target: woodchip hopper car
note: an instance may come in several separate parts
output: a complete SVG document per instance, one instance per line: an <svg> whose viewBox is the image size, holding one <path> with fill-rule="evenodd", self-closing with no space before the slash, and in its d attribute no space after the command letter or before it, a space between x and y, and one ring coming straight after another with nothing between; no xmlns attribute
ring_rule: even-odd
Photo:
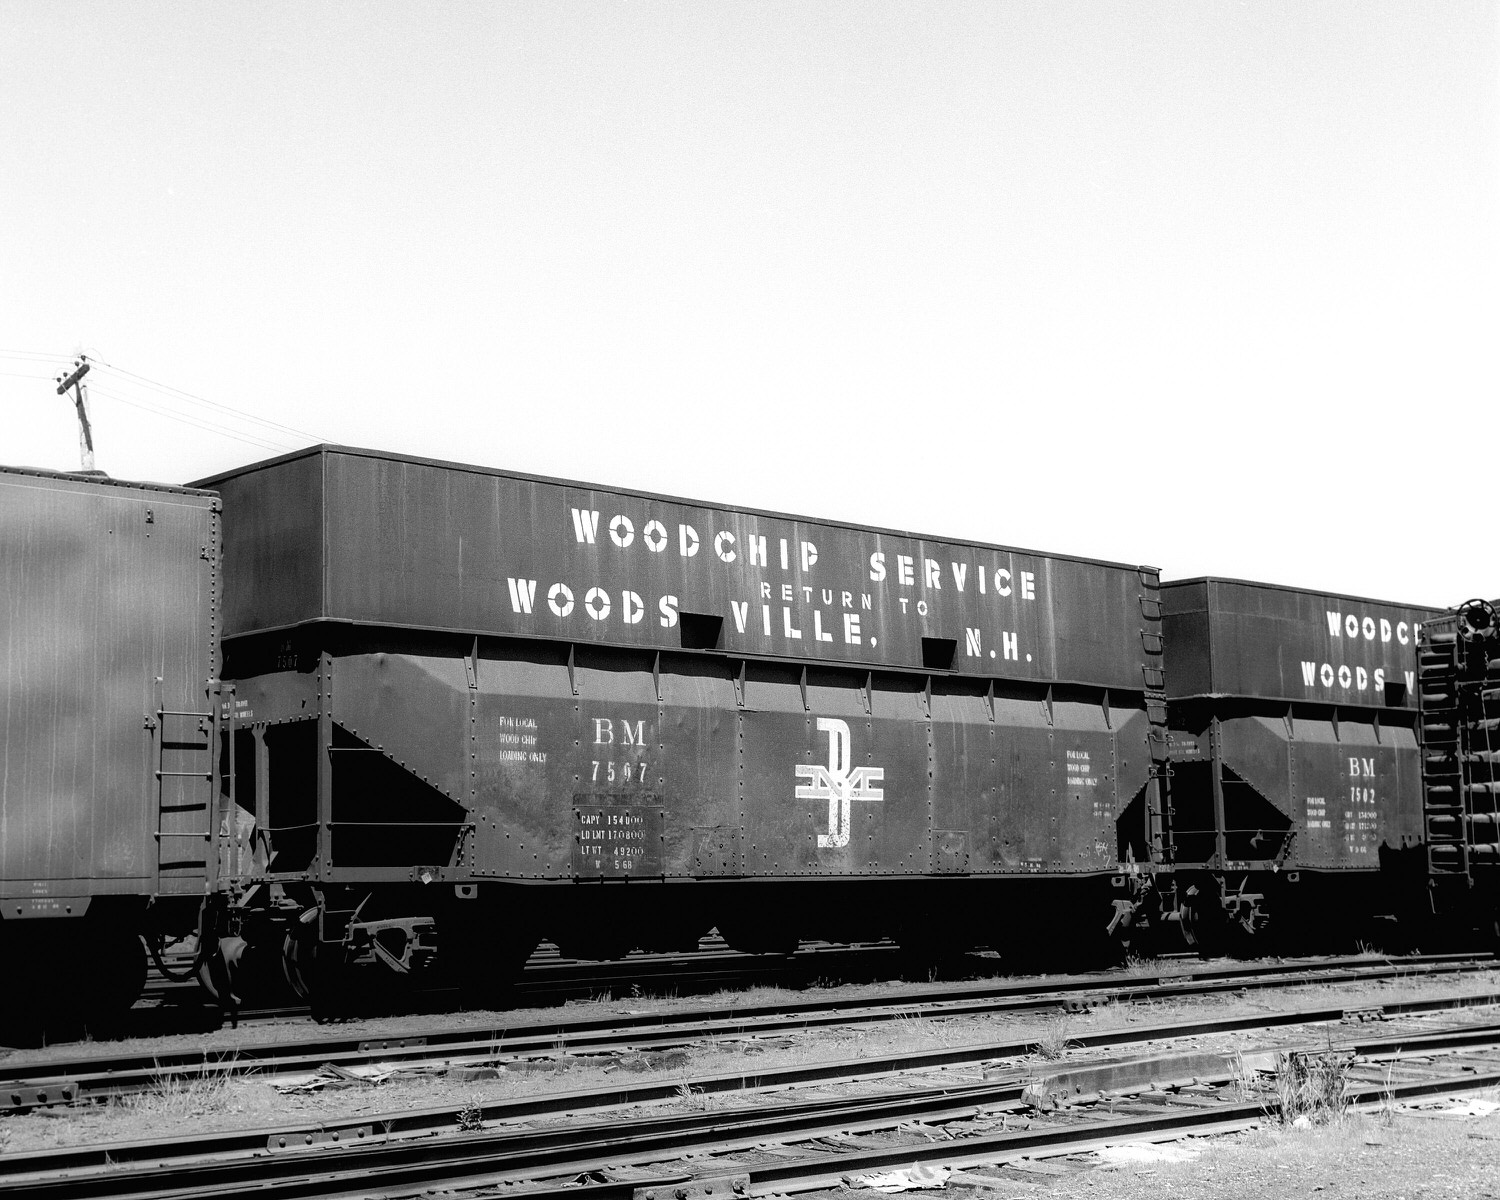
<svg viewBox="0 0 1500 1200"><path fill-rule="evenodd" d="M690 945L714 926L738 948L789 949L799 938L895 936L910 946L996 944L1015 954L1066 937L1078 957L1097 950L1126 885L1118 854L1120 817L1131 812L1149 848L1161 837L1156 782L1167 761L1159 586L1156 570L700 504L366 451L324 447L205 480L225 503L225 673L235 691L222 716L234 740L233 801L253 814L263 869L226 877L225 929L281 952L298 989L315 989L316 962L375 960L404 973L441 960L481 984L500 977L544 935L581 957Z"/></svg>
<svg viewBox="0 0 1500 1200"><path fill-rule="evenodd" d="M1194 579L1164 584L1166 664L1171 715L1170 896L1155 898L1155 911L1172 915L1190 940L1210 950L1249 949L1254 935L1279 949L1326 950L1363 940L1392 947L1398 918L1409 928L1425 904L1420 768L1417 739L1416 650L1420 631L1440 610L1226 579Z"/></svg>

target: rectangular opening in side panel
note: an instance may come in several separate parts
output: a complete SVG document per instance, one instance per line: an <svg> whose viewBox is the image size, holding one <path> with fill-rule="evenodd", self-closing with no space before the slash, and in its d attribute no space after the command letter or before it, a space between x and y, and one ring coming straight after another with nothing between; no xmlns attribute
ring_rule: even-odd
<svg viewBox="0 0 1500 1200"><path fill-rule="evenodd" d="M722 649L723 617L682 611L679 616L681 644L684 649Z"/></svg>
<svg viewBox="0 0 1500 1200"><path fill-rule="evenodd" d="M1407 689L1404 682L1387 680L1384 685L1384 702L1386 706L1395 707L1405 706L1407 702Z"/></svg>
<svg viewBox="0 0 1500 1200"><path fill-rule="evenodd" d="M923 637L922 642L923 667L932 670L952 670L958 642L954 639Z"/></svg>

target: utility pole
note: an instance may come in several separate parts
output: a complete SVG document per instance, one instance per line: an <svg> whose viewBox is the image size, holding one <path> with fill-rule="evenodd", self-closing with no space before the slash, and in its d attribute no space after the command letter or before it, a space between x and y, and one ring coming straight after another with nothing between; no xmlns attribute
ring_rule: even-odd
<svg viewBox="0 0 1500 1200"><path fill-rule="evenodd" d="M71 372L56 377L58 395L63 395L71 388L74 394L74 400L80 426L80 453L83 472L95 471L94 450L86 403L87 396L81 381L91 368L86 356L79 355Z"/></svg>

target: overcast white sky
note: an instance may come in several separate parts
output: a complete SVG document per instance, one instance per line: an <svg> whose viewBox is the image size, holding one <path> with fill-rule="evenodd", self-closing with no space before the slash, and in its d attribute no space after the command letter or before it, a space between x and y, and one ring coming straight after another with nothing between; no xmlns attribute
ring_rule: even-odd
<svg viewBox="0 0 1500 1200"><path fill-rule="evenodd" d="M311 435L253 426L102 368L91 377L99 465L113 475L183 482L274 452L159 416L160 407L290 448L316 438L756 507L1161 566L1169 577L1217 573L1426 604L1500 593L1495 540L1500 237L1500 4L1492 2L872 3L107 4L0 0L0 462L68 469L78 465L74 415L46 378L80 348L125 371Z"/></svg>

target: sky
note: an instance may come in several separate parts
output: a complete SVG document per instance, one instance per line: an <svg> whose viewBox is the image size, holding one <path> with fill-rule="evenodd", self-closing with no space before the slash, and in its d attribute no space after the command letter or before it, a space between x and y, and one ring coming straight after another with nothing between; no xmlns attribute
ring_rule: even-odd
<svg viewBox="0 0 1500 1200"><path fill-rule="evenodd" d="M183 482L321 440L757 508L1159 567L1169 579L1212 574L1434 606L1500 593L1494 531L1500 245L1500 2L956 2L948 3L124 3L0 0L0 463L76 469L77 419L50 379L86 352L98 466L116 477Z"/></svg>

